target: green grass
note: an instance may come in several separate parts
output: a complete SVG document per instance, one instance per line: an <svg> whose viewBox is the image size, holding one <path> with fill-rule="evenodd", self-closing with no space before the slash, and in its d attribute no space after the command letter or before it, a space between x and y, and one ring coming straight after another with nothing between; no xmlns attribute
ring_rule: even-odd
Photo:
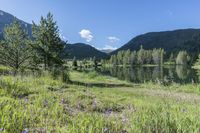
<svg viewBox="0 0 200 133"><path fill-rule="evenodd" d="M0 74L4 73L8 73L13 69L8 67L2 66L0 65Z"/></svg>
<svg viewBox="0 0 200 133"><path fill-rule="evenodd" d="M200 101L200 97L198 94L200 91L200 85L177 85L177 84L166 86L150 83L142 84L133 84L110 77L101 75L95 72L78 72L74 71L70 73L71 81L81 82L91 84L90 86L85 85L69 84L64 83L59 80L53 79L50 75L46 74L39 77L31 76L0 76L0 129L8 133L17 132L21 132L25 129L27 129L31 132L73 132L78 133L82 132L95 133L131 132L135 133L152 132L199 132L200 128ZM98 84L115 85L119 86L109 87L103 86L99 88Z"/></svg>

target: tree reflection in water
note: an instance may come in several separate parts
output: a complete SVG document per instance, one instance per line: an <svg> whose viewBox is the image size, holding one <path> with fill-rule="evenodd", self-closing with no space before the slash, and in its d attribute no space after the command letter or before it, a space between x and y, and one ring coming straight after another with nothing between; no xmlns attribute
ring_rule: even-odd
<svg viewBox="0 0 200 133"><path fill-rule="evenodd" d="M176 65L178 66L172 66L164 67L160 66L148 67L135 66L131 67L118 67L102 68L99 70L98 71L104 74L116 77L119 79L128 81L136 83L142 83L151 81L154 82L158 82L163 83L167 82L172 83L172 82L184 84L186 83L199 82L200 76L200 71L194 71L196 70L180 65Z"/></svg>

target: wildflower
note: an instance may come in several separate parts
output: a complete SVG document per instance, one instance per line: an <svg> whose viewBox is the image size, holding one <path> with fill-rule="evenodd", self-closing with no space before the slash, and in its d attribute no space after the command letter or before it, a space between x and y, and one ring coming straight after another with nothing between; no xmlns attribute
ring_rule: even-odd
<svg viewBox="0 0 200 133"><path fill-rule="evenodd" d="M28 129L27 128L23 130L22 133L28 133Z"/></svg>
<svg viewBox="0 0 200 133"><path fill-rule="evenodd" d="M128 133L125 128L123 131L122 129L122 133Z"/></svg>
<svg viewBox="0 0 200 133"><path fill-rule="evenodd" d="M112 113L112 109L109 109L105 111L105 115L108 116Z"/></svg>
<svg viewBox="0 0 200 133"><path fill-rule="evenodd" d="M27 104L29 99L27 97L26 96L25 101Z"/></svg>
<svg viewBox="0 0 200 133"><path fill-rule="evenodd" d="M108 128L104 128L104 133L108 133Z"/></svg>
<svg viewBox="0 0 200 133"><path fill-rule="evenodd" d="M64 104L65 102L64 98L61 99L61 104Z"/></svg>
<svg viewBox="0 0 200 133"><path fill-rule="evenodd" d="M45 99L43 102L44 107L47 107L48 105L48 101Z"/></svg>
<svg viewBox="0 0 200 133"><path fill-rule="evenodd" d="M3 132L4 130L4 128L0 128L0 132Z"/></svg>
<svg viewBox="0 0 200 133"><path fill-rule="evenodd" d="M182 111L183 112L187 112L187 109L183 108Z"/></svg>
<svg viewBox="0 0 200 133"><path fill-rule="evenodd" d="M97 102L95 98L92 104L93 108L96 108L97 106Z"/></svg>
<svg viewBox="0 0 200 133"><path fill-rule="evenodd" d="M122 122L125 123L129 120L128 119L127 117L123 115L122 118Z"/></svg>

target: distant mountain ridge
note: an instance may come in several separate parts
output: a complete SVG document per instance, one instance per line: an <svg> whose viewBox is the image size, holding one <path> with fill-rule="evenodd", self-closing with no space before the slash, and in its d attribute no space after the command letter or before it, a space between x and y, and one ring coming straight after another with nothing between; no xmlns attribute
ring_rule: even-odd
<svg viewBox="0 0 200 133"><path fill-rule="evenodd" d="M108 54L112 52L114 50L110 49L104 49L100 50L100 51Z"/></svg>
<svg viewBox="0 0 200 133"><path fill-rule="evenodd" d="M138 50L139 50L141 45L142 45L144 49L163 48L167 53L180 51L181 50L189 50L189 47L185 48L187 47L184 46L187 41L191 40L194 36L199 35L200 35L200 29L181 29L179 30L168 31L156 32L151 32L137 36L124 45L118 49L112 52L111 54L115 54L119 51L122 50L126 50L130 49L131 51ZM199 43L194 41L193 41L193 43Z"/></svg>
<svg viewBox="0 0 200 133"><path fill-rule="evenodd" d="M10 25L13 21L15 18L19 21L24 29L26 29L26 30L31 37L32 27L32 25L23 21L8 13L1 10L0 11L0 39L4 38L3 37L3 31L6 25Z"/></svg>
<svg viewBox="0 0 200 133"><path fill-rule="evenodd" d="M98 50L90 45L82 43L76 43L74 44L66 44L65 52L68 54L66 58L69 59L74 59L72 58L76 57L76 59L87 59L91 58L96 57L96 59L104 59L109 58L109 55L105 53Z"/></svg>

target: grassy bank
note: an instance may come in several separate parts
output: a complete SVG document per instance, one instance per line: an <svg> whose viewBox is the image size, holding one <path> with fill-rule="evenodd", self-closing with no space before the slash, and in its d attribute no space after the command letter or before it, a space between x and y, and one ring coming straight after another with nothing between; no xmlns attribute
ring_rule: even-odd
<svg viewBox="0 0 200 133"><path fill-rule="evenodd" d="M95 72L86 72L70 72L72 82L69 84L64 83L59 80L53 79L50 75L46 74L40 77L30 76L23 77L21 76L0 76L0 129L6 132L21 132L26 129L30 132L85 132L94 133L103 132L107 133L112 132L129 132L133 133L146 132L199 132L200 128L200 108L199 104L200 98L198 94L200 91L200 85L189 85L181 86L176 84L168 86L158 85L152 83L140 84L134 84L119 80L111 77L100 75Z"/></svg>

